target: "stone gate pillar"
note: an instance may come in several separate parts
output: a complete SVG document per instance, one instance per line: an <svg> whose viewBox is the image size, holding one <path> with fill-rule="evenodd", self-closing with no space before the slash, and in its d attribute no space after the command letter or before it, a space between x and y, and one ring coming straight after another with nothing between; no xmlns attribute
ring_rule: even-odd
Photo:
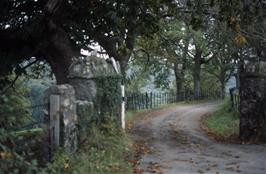
<svg viewBox="0 0 266 174"><path fill-rule="evenodd" d="M59 147L63 147L67 153L72 153L76 151L77 147L77 121L75 97L75 92L74 88L70 85L63 85L53 86L47 89L44 93L44 103L47 103L44 114L44 121L47 126L47 137L45 142L46 156L46 160L50 161L52 157L52 152Z"/></svg>
<svg viewBox="0 0 266 174"><path fill-rule="evenodd" d="M104 98L99 99L99 94L108 90L101 84L98 84L99 80L108 79L112 79L119 78L120 74L120 69L119 64L116 64L116 62L112 62L115 60L109 59L108 60L94 56L89 56L84 58L80 58L73 62L69 69L69 76L68 74L69 83L74 87L76 92L77 106L77 111L79 118L85 115L90 115L95 118L95 115L102 111L102 107L96 107L96 105L99 105L98 101L102 100L109 101L108 95ZM121 112L121 103L117 109L116 109L118 114L122 113ZM119 83L119 94L121 98L121 88ZM110 111L114 109L115 108L110 108ZM119 119L121 119L118 115ZM115 95L117 94L112 94Z"/></svg>
<svg viewBox="0 0 266 174"><path fill-rule="evenodd" d="M262 141L266 141L266 64L265 60L260 62L252 63L247 63L244 68L244 72L241 73L240 78L240 135L240 140L250 142Z"/></svg>

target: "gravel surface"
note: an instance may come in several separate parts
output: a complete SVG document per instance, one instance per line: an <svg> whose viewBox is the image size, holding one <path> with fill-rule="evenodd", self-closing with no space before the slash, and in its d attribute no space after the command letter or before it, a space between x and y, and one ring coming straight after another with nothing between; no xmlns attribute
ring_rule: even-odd
<svg viewBox="0 0 266 174"><path fill-rule="evenodd" d="M143 173L174 174L195 174L199 173L214 174L266 174L266 145L252 145L230 144L220 143L208 138L208 136L200 127L200 120L202 116L209 114L216 110L220 103L216 102L209 103L188 105L179 105L171 108L155 110L144 113L138 117L133 126L133 136L136 140L145 141L150 149L150 153L141 157L139 167L146 171Z"/></svg>

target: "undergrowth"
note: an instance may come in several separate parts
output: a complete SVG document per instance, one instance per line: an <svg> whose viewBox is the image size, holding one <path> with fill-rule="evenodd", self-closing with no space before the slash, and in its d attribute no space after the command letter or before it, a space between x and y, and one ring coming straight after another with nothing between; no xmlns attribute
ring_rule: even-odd
<svg viewBox="0 0 266 174"><path fill-rule="evenodd" d="M210 116L205 119L204 123L212 134L217 137L223 138L234 137L238 136L239 134L239 114L235 109L231 107L231 104L229 100L227 98L219 109Z"/></svg>
<svg viewBox="0 0 266 174"><path fill-rule="evenodd" d="M52 173L77 174L130 174L133 170L133 166L128 162L125 159L126 156L131 156L133 152L131 151L132 147L132 143L125 133L120 129L115 127L114 124L109 123L103 125L99 129L99 126L91 126L87 133L88 134L81 135L87 137L86 139L82 138L83 142L80 142L79 146L79 150L75 154L69 155L64 154L59 151L55 157L53 163L48 167Z"/></svg>
<svg viewBox="0 0 266 174"><path fill-rule="evenodd" d="M110 129L110 125L108 131L103 131L95 126L92 127L88 137L91 137L87 141L83 143L81 149L78 153L73 159L73 168L76 173L83 174L89 173L102 174L108 173L109 174L128 174L132 172L132 168L130 164L125 160L125 156L130 154L131 144L130 140L121 130L114 128L114 127Z"/></svg>

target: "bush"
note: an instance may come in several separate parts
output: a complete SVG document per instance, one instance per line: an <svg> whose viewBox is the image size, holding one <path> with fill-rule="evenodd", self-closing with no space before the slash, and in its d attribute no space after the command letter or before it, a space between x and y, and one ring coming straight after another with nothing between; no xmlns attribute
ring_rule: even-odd
<svg viewBox="0 0 266 174"><path fill-rule="evenodd" d="M38 143L42 142L40 134L33 134L28 134L28 131L16 131L33 121L32 119L31 112L29 108L30 102L27 96L28 92L27 88L25 88L25 84L22 80L18 80L16 84L14 84L13 88L10 88L4 91L0 91L2 94L0 97L0 161L0 173L16 174L17 173L21 174L26 173L30 174L32 173L36 173L38 164L37 160L35 159L37 154L36 152L40 152L41 145ZM9 78L12 79L12 77Z"/></svg>
<svg viewBox="0 0 266 174"><path fill-rule="evenodd" d="M131 155L131 142L129 138L125 134L125 133L118 128L111 121L99 127L99 125L90 125L90 127L86 127L86 131L82 132L82 139L83 141L79 143L79 148L77 153L71 155L67 154L60 150L57 153L54 157L52 163L43 171L55 174L108 174L128 174L132 173L133 169L132 165L125 160L125 156Z"/></svg>

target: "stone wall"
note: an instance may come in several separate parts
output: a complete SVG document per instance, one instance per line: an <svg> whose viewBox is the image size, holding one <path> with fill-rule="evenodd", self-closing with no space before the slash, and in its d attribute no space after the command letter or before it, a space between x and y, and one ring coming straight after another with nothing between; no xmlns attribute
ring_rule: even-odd
<svg viewBox="0 0 266 174"><path fill-rule="evenodd" d="M98 94L102 91L103 85L98 83L100 79L107 78L105 79L119 78L120 74L120 68L118 63L114 62L114 60L110 59L105 60L96 56L89 56L85 58L80 58L73 62L69 69L69 74L68 76L70 85L74 87L76 94L77 112L79 116L91 114L92 115L99 114L99 107L97 107L99 101ZM120 114L121 111L118 108L117 111ZM118 94L121 95L121 92ZM112 108L109 109L112 110ZM121 106L116 106L119 107Z"/></svg>
<svg viewBox="0 0 266 174"><path fill-rule="evenodd" d="M114 64L114 60L107 60L95 57L96 56L89 56L91 57L77 59L70 67L70 73L68 77L71 84L53 86L47 89L44 93L44 103L49 103L44 109L44 122L47 127L46 139L44 142L44 148L46 152L45 161L50 161L52 157L52 153L59 147L63 147L67 153L71 153L76 152L78 139L78 120L81 122L80 126L85 122L88 127L90 126L88 117L92 117L111 114L114 114L116 118L121 118L119 116L121 112L121 102L115 96L121 97L120 74L119 65ZM115 90L110 90L113 85ZM117 101L115 105L113 105L113 101ZM108 91L111 95L107 95ZM103 93L103 95L99 94Z"/></svg>
<svg viewBox="0 0 266 174"><path fill-rule="evenodd" d="M71 85L75 88L77 101L78 100L92 102L95 97L97 92L97 88L95 80L96 79L100 77L108 77L117 76L118 74L115 69L111 61L108 61L104 59L96 57L97 56L90 56L83 59L78 59L71 65L69 69L69 73L68 77Z"/></svg>
<svg viewBox="0 0 266 174"><path fill-rule="evenodd" d="M266 62L262 61L261 62L251 63L247 63L244 68L244 72L241 72L240 81L240 121L240 137L242 141L254 142L259 141L266 141Z"/></svg>

